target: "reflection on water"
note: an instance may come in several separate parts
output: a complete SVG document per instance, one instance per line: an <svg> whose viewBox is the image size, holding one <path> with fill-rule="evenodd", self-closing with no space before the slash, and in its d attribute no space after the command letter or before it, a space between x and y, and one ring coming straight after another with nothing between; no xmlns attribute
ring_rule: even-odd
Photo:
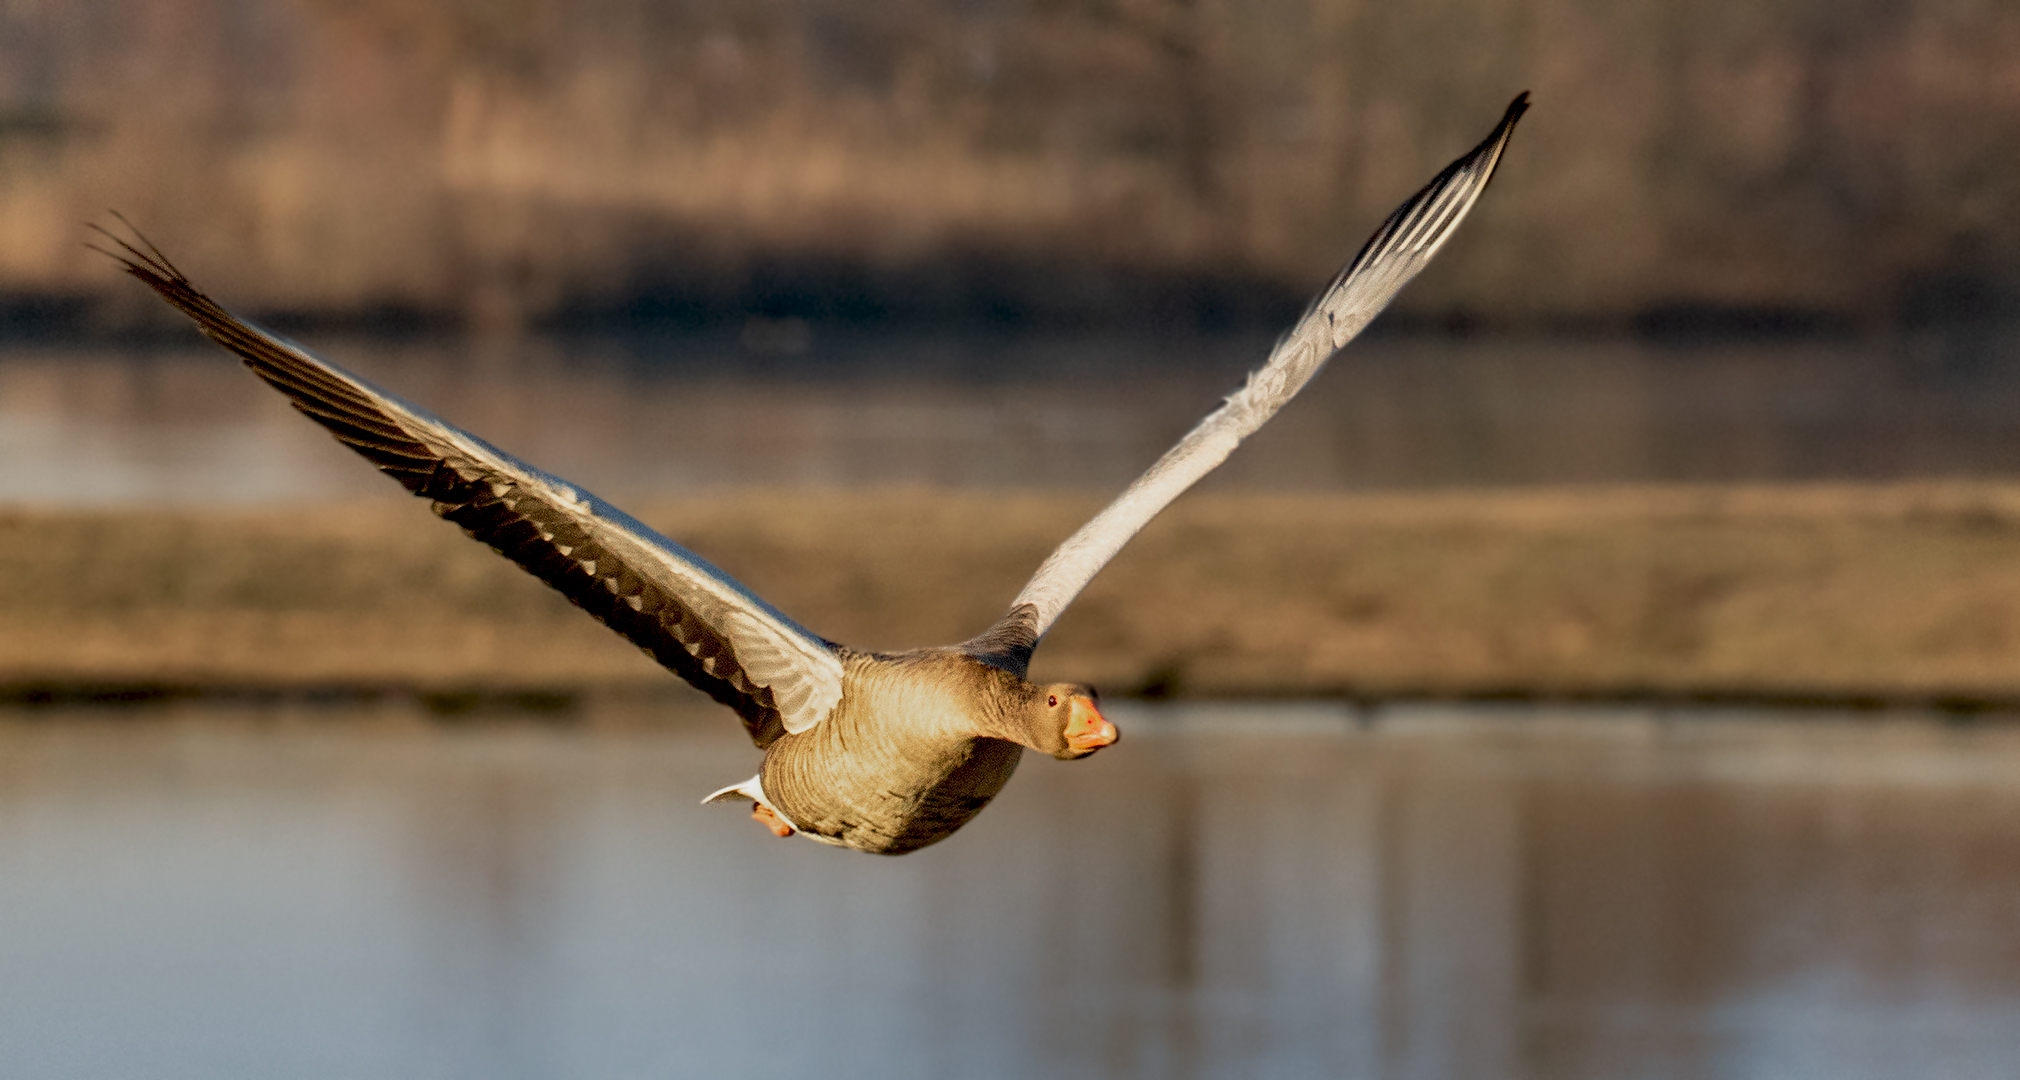
<svg viewBox="0 0 2020 1080"><path fill-rule="evenodd" d="M0 724L0 1038L14 1075L196 1077L948 1076L1509 1078L2010 1076L2020 1045L2020 728L1901 719L1537 708L1115 705L1131 738L1087 763L1030 760L997 804L951 842L895 861L772 839L738 812L694 800L750 770L755 754L712 706L680 707L678 722L644 723L645 705L601 703L576 727L426 725L398 706L182 707L136 718L25 713Z"/></svg>
<svg viewBox="0 0 2020 1080"><path fill-rule="evenodd" d="M726 485L940 485L1116 488L1137 474L1267 353L1267 337L1150 339L1116 336L992 339L819 333L794 357L754 354L745 335L513 343L317 341L329 355L526 458L618 500ZM2020 334L1958 333L1867 342L1819 341L1662 347L1629 341L1371 339L1357 345L1209 482L1222 485L1305 488L1566 482L1865 479L2020 472ZM394 494L217 350L87 352L0 344L0 501L86 502L252 500Z"/></svg>

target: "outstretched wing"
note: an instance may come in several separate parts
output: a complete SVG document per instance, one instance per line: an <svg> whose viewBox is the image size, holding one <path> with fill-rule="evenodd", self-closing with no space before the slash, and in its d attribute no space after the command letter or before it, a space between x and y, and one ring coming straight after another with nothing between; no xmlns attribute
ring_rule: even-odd
<svg viewBox="0 0 2020 1080"><path fill-rule="evenodd" d="M1013 624L1033 645L1094 576L1157 513L1216 466L1298 392L1336 351L1363 329L1428 262L1459 225L1489 181L1527 103L1526 92L1512 102L1497 128L1478 147L1453 163L1393 213L1277 347L1265 365L1134 482L1126 491L1049 556L1012 604L1003 626Z"/></svg>
<svg viewBox="0 0 2020 1080"><path fill-rule="evenodd" d="M531 572L701 690L737 711L760 748L786 732L801 732L821 721L841 698L843 672L834 646L793 622L722 571L593 495L519 460L226 311L198 289L142 237L143 251L100 229L121 250L105 252L198 323L207 336L239 355L257 375L289 397L295 407L415 494L430 499L436 512Z"/></svg>

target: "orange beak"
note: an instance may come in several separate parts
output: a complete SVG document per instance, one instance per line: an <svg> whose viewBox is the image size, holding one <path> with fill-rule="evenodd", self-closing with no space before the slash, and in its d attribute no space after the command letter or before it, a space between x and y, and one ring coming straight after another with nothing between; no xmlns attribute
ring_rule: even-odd
<svg viewBox="0 0 2020 1080"><path fill-rule="evenodd" d="M1070 748L1080 751L1090 751L1110 745L1119 739L1119 733L1113 724L1104 718L1090 698L1079 696L1071 698L1069 720L1065 729L1066 742Z"/></svg>

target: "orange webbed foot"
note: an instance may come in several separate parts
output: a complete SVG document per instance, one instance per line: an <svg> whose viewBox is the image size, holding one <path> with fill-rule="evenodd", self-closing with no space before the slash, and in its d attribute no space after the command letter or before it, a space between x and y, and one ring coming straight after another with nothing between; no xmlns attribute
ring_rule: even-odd
<svg viewBox="0 0 2020 1080"><path fill-rule="evenodd" d="M793 836L796 830L769 807L760 802L753 806L752 818L765 826L777 837L784 838Z"/></svg>

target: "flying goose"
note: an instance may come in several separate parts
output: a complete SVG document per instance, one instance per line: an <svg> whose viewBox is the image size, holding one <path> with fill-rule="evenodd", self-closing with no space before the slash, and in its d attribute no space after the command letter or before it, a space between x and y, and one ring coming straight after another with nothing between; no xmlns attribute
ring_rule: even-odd
<svg viewBox="0 0 2020 1080"><path fill-rule="evenodd" d="M1049 556L993 628L961 644L893 654L864 652L823 638L801 626L718 568L572 483L553 476L235 316L200 291L136 230L133 244L98 229L118 250L101 248L292 401L295 407L477 539L489 544L738 715L763 757L760 772L703 800L749 799L756 819L781 838L795 834L870 853L901 854L941 840L974 816L1006 784L1025 747L1071 761L1115 743L1119 732L1100 712L1094 688L1076 683L1034 684L1024 678L1034 649L1082 587L1159 511L1216 466L1303 387L1438 252L1485 189L1527 103L1526 93L1513 100L1494 132L1395 211L1271 353L1267 362L1117 498Z"/></svg>

